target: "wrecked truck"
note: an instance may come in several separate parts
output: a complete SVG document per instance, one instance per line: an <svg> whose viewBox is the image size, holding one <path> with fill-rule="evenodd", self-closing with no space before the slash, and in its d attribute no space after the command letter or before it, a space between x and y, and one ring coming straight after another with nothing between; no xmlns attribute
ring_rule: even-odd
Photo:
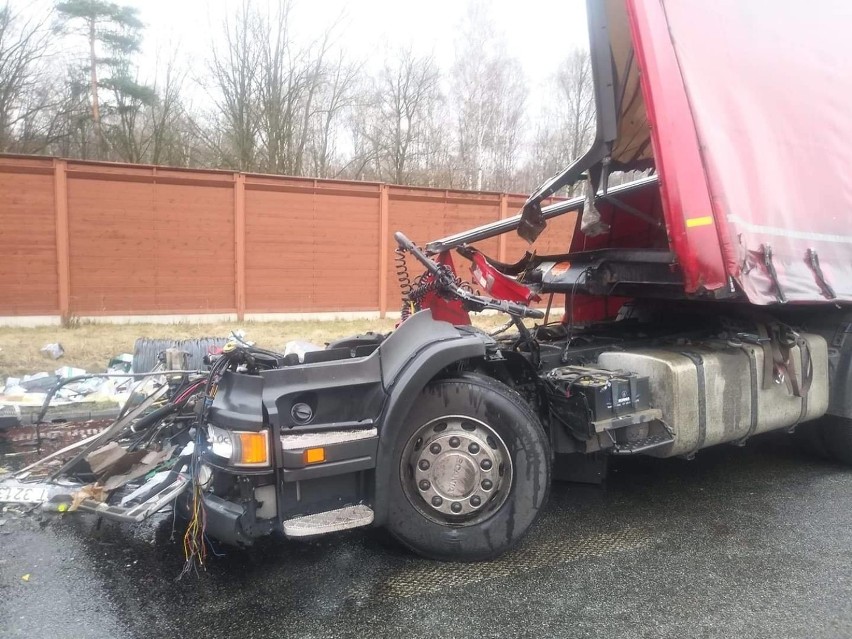
<svg viewBox="0 0 852 639"><path fill-rule="evenodd" d="M480 560L500 555L522 537L542 510L553 478L600 482L612 456L692 457L711 445L742 445L765 431L796 430L803 446L852 464L852 191L848 169L850 163L852 74L846 73L845 30L852 18L847 9L803 12L790 3L684 0L588 0L588 16L597 119L596 137L587 152L533 193L518 216L427 243L422 248L397 232L402 307L400 325L391 333L352 336L305 355L273 353L236 340L209 358L206 370L154 372L150 394L100 435L52 459L49 475L28 469L3 483L0 499L57 503L121 521L139 521L172 504L187 524L186 556L202 558L207 538L240 545L273 533L296 539L367 526L383 526L411 550L439 560ZM527 254L516 263L500 263L475 248L478 241L515 231L533 243L551 218L576 213L576 227L565 254ZM469 313L487 310L506 314L506 330L489 334L470 325ZM550 196L577 185L585 194L546 205ZM638 170L644 177L621 185L616 177ZM559 321L549 321L554 299L564 312ZM455 265L470 261L470 276Z"/></svg>

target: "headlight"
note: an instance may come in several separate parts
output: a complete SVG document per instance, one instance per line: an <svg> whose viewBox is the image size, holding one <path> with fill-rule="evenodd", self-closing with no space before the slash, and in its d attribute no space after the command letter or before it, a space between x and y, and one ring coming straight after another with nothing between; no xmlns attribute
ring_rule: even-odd
<svg viewBox="0 0 852 639"><path fill-rule="evenodd" d="M210 445L210 450L213 455L229 460L231 465L241 467L258 467L269 466L269 452L268 429L259 432L231 431L208 425L208 441Z"/></svg>

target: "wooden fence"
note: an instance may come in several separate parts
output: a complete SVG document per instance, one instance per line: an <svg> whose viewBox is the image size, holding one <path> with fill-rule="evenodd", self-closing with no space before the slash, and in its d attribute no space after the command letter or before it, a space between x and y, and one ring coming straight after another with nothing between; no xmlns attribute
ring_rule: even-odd
<svg viewBox="0 0 852 639"><path fill-rule="evenodd" d="M522 195L409 187L367 182L329 180L80 161L26 156L0 156L0 319L43 318L224 315L240 318L279 314L286 316L359 313L383 315L399 308L392 233L400 229L418 244L515 214L525 201ZM540 253L565 251L570 241L575 216L570 215L554 220L535 246ZM479 248L501 261L515 261L527 248L526 243L512 233L483 242Z"/></svg>

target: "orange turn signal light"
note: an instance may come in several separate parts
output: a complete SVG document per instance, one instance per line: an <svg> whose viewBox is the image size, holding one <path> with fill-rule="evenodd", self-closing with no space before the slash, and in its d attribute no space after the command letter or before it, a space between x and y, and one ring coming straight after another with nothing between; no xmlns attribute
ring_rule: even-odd
<svg viewBox="0 0 852 639"><path fill-rule="evenodd" d="M323 463L326 459L325 450L322 446L317 448L313 448L305 449L304 454L304 460L306 464Z"/></svg>
<svg viewBox="0 0 852 639"><path fill-rule="evenodd" d="M241 432L235 433L239 439L239 458L236 462L241 465L268 465L269 461L269 450L266 430L259 432Z"/></svg>

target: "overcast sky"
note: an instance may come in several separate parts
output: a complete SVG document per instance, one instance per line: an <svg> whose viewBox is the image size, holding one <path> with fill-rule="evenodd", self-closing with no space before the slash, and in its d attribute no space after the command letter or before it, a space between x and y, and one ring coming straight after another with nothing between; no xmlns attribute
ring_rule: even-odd
<svg viewBox="0 0 852 639"><path fill-rule="evenodd" d="M338 44L348 55L370 67L380 64L387 51L409 46L418 54L431 54L443 68L448 68L452 61L457 27L465 15L471 0L293 0L293 24L306 42L312 40L341 15ZM535 93L554 72L558 62L573 49L587 46L585 0L493 0L487 4L497 32L503 34L509 51L520 60ZM212 37L220 31L223 15L237 8L242 0L115 0L119 3L135 6L146 25L143 57L139 60L143 73L152 70L157 51L164 57L169 47L178 46L189 66L198 65L206 56ZM14 8L28 12L51 5L51 0L11 0Z"/></svg>
<svg viewBox="0 0 852 639"><path fill-rule="evenodd" d="M433 0L426 2L410 0L293 0L293 24L307 31L308 39L317 35L339 16L343 16L340 45L354 57L367 61L381 58L386 47L393 49L410 44L415 51L422 54L433 53L439 63L448 65L452 58L455 28L464 16L469 2L456 0ZM540 78L552 73L558 61L574 48L586 45L585 0L493 0L488 3L497 30L505 35L510 51L520 59L530 77ZM182 50L193 56L204 53L209 45L211 30L218 31L224 13L239 6L241 0L129 0L125 3L137 6L147 27L148 47L158 42L180 41Z"/></svg>

